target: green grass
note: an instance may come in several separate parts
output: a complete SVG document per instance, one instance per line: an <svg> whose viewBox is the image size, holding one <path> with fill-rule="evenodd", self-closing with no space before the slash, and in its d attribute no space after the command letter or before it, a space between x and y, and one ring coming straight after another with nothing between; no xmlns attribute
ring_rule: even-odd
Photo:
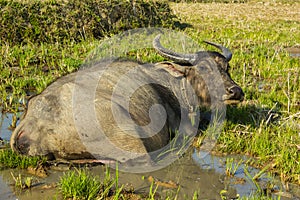
<svg viewBox="0 0 300 200"><path fill-rule="evenodd" d="M116 199L114 200L123 199L130 199L129 195L130 196L135 196L135 199L140 199L138 195L134 195L132 191L124 189L124 185L119 186L119 181L118 168L116 171L115 177L111 177L110 169L107 167L103 180L91 173L90 173L88 169L79 169L75 168L74 170L64 173L64 174L60 179L59 185L59 189L64 199L83 199L87 200L98 199Z"/></svg>
<svg viewBox="0 0 300 200"><path fill-rule="evenodd" d="M0 46L0 72L0 89L1 95L0 106L4 111L17 112L20 106L25 106L26 100L28 96L34 93L39 93L44 90L47 86L56 79L79 68L89 51L94 48L99 42L90 40L77 43L70 41L65 41L64 45L56 43L57 44L32 44L9 46L11 45L4 45Z"/></svg>
<svg viewBox="0 0 300 200"><path fill-rule="evenodd" d="M98 178L94 177L91 175L85 170L79 169L80 170L71 171L64 174L60 179L60 189L64 198L81 199L91 200L96 198L100 192L102 184L101 183Z"/></svg>
<svg viewBox="0 0 300 200"><path fill-rule="evenodd" d="M270 163L274 164L267 169L280 176L283 181L290 181L300 184L299 146L300 142L299 131L300 116L299 112L300 104L300 86L299 73L300 65L299 58L291 58L284 48L300 43L300 15L295 16L286 14L285 10L295 9L295 13L299 13L299 3L295 5L277 4L278 2L272 2L267 6L250 1L253 3L237 4L195 4L191 6L185 3L181 4L172 4L173 8L183 20L194 26L185 31L199 42L206 39L224 44L231 48L234 54L232 59L230 72L234 80L241 85L246 95L245 102L235 107L227 107L227 119L222 133L218 140L216 150L225 153L236 153L245 154L256 158L252 165L263 167Z"/></svg>
<svg viewBox="0 0 300 200"><path fill-rule="evenodd" d="M33 181L33 177L24 177L20 174L17 175L19 176L15 176L11 171L11 175L15 182L15 185L16 189L30 189L32 187Z"/></svg>
<svg viewBox="0 0 300 200"><path fill-rule="evenodd" d="M11 168L27 169L29 166L34 167L38 167L36 166L41 165L45 164L46 160L45 158L41 157L30 157L24 156L17 154L11 150L9 149L1 149L0 152L0 165Z"/></svg>

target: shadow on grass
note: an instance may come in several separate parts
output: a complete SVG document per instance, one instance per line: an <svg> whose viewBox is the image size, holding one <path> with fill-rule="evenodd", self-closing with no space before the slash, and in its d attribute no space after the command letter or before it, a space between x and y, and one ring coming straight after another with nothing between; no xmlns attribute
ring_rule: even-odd
<svg viewBox="0 0 300 200"><path fill-rule="evenodd" d="M264 108L254 105L228 105L226 111L226 122L225 129L233 129L237 126L240 126L247 127L247 129L255 129L259 127L263 123L267 125L273 123L275 123L280 120L281 116L280 112L273 108L264 107ZM211 112L205 109L200 109L200 117L201 115L199 127L200 132L206 130L210 125L212 123L211 118Z"/></svg>
<svg viewBox="0 0 300 200"><path fill-rule="evenodd" d="M254 128L257 127L263 122L267 123L267 124L276 122L280 119L281 113L273 108L264 107L264 108L253 105L244 105L242 106L228 106L226 112L226 117L227 121L233 124L238 124L248 126L250 126Z"/></svg>
<svg viewBox="0 0 300 200"><path fill-rule="evenodd" d="M175 23L174 21L174 26L178 29L182 31L183 31L187 28L193 28L193 25L192 25L188 23L177 21Z"/></svg>

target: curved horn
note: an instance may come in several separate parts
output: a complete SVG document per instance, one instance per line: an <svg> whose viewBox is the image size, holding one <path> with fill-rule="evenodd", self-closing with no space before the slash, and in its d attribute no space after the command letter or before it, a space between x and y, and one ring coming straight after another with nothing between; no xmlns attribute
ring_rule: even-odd
<svg viewBox="0 0 300 200"><path fill-rule="evenodd" d="M163 47L160 42L160 36L161 36L160 34L156 36L153 41L153 47L157 50L159 54L169 59L182 64L191 64L193 65L195 63L197 56L196 54L183 54L177 53Z"/></svg>
<svg viewBox="0 0 300 200"><path fill-rule="evenodd" d="M204 42L217 48L221 50L223 55L225 58L228 63L231 59L232 57L232 52L227 48L223 46L222 45L207 41L204 41Z"/></svg>

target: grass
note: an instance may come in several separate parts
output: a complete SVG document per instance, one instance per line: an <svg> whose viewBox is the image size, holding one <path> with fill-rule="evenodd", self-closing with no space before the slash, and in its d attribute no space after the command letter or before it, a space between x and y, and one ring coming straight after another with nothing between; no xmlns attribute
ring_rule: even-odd
<svg viewBox="0 0 300 200"><path fill-rule="evenodd" d="M26 169L29 167L37 167L38 165L42 165L46 163L46 159L42 157L29 157L20 155L14 152L10 149L1 149L0 152L0 165L6 167L13 168Z"/></svg>
<svg viewBox="0 0 300 200"><path fill-rule="evenodd" d="M227 176L234 176L241 164L242 164L243 160L241 160L238 162L236 164L233 158L226 158L226 167L225 172Z"/></svg>
<svg viewBox="0 0 300 200"><path fill-rule="evenodd" d="M184 32L200 44L202 40L209 40L223 44L231 48L234 54L232 59L230 72L233 78L243 89L246 95L245 101L239 105L227 108L227 119L220 136L215 151L230 154L240 153L253 157L249 163L281 177L282 181L300 184L299 146L300 142L299 132L300 116L300 88L299 71L300 65L299 58L291 58L285 48L300 44L300 2L288 0L251 0L222 3L212 0L213 3L194 3L192 7L190 3L170 3L171 7L176 15L184 22L191 25L186 27ZM39 93L54 80L77 69L87 56L89 52L99 44L99 40L92 37L73 41L71 37L65 37L57 42L29 42L25 43L11 42L1 42L0 49L0 91L1 95L0 106L4 111L16 112L26 107L26 100L34 93ZM11 167L20 166L26 168L29 164L33 164L38 161L29 161L22 157L0 150L0 163L4 163ZM143 51L132 51L130 55L145 61L162 60L150 49ZM89 175L79 171L66 175L74 178L78 175L89 180ZM96 188L99 183L93 179L85 182ZM71 184L66 176L63 185ZM234 166L231 173L234 173Z"/></svg>
<svg viewBox="0 0 300 200"><path fill-rule="evenodd" d="M99 179L96 178L91 176L86 170L79 169L79 170L67 172L67 173L63 175L60 179L60 189L64 198L81 199L91 200L96 198L100 192L102 185L99 180ZM108 180L107 182L103 183L103 186L107 186L111 184ZM101 194L105 197L109 194Z"/></svg>
<svg viewBox="0 0 300 200"><path fill-rule="evenodd" d="M238 4L195 4L191 6L187 3L172 4L172 7L180 18L194 27L186 29L186 33L190 34L196 41L207 39L227 45L232 49L234 54L231 64L231 74L233 78L243 89L246 95L245 102L235 107L227 107L227 119L222 133L218 139L218 144L215 150L225 153L237 153L249 155L257 159L251 163L262 168L272 162L268 170L281 177L283 181L290 181L300 184L299 146L300 142L299 131L300 86L299 73L300 63L298 58L291 58L285 50L286 47L293 46L300 43L300 15L299 2L291 5L286 2L278 4L282 1L271 1L267 4L257 3L253 0L248 3Z"/></svg>
<svg viewBox="0 0 300 200"><path fill-rule="evenodd" d="M111 177L110 169L107 166L105 176L102 181L98 176L95 176L88 171L88 169L75 169L67 172L60 178L59 187L64 199L83 199L87 200L98 199L116 199L114 200L123 199L130 199L130 197L134 197L134 199L141 199L139 195L133 194L133 191L124 189L124 185L119 186L119 180L118 169L116 169L116 173L115 177Z"/></svg>
<svg viewBox="0 0 300 200"><path fill-rule="evenodd" d="M0 104L3 110L11 112L17 112L20 107L25 107L26 99L33 93L40 93L48 85L56 79L77 69L83 61L88 52L92 49L95 48L96 42L87 41L76 43L69 41L64 43L69 48L64 48L64 46L60 44L31 44L10 46L9 44L0 46L1 55L0 59L1 59L0 69L1 69L0 89L2 97Z"/></svg>
<svg viewBox="0 0 300 200"><path fill-rule="evenodd" d="M33 181L33 177L25 177L25 178L20 174L17 176L15 176L11 171L11 175L15 182L15 187L18 189L30 189L32 187Z"/></svg>

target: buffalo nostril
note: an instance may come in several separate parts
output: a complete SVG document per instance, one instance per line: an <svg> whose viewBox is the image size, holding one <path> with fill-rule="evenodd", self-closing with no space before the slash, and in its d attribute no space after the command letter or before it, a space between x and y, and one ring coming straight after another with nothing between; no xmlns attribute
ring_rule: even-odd
<svg viewBox="0 0 300 200"><path fill-rule="evenodd" d="M241 88L237 86L232 86L232 87L228 89L228 91L231 97L229 98L233 99L238 100L243 100L244 94Z"/></svg>
<svg viewBox="0 0 300 200"><path fill-rule="evenodd" d="M240 88L235 86L234 86L230 88L229 91L231 94L236 94L240 93Z"/></svg>
<svg viewBox="0 0 300 200"><path fill-rule="evenodd" d="M16 138L16 140L14 144L14 147L16 151L22 154L27 154L29 149L29 138L26 136L25 131L21 130L18 134Z"/></svg>

